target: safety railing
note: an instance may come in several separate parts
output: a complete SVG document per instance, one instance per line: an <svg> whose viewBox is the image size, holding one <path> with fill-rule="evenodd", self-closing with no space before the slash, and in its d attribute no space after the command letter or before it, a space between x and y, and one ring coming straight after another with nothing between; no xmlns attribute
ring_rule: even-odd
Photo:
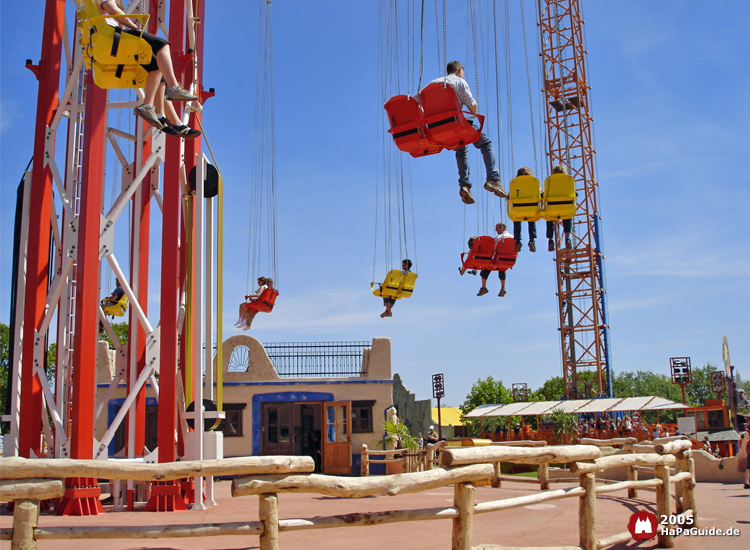
<svg viewBox="0 0 750 550"><path fill-rule="evenodd" d="M386 450L369 449L366 443L362 445L360 456L360 475L364 477L370 476L370 464L385 464L387 474L398 473L413 473L432 469L437 463L439 450L445 447L445 440L434 444L427 444L424 448L411 451L406 449Z"/></svg>
<svg viewBox="0 0 750 550"><path fill-rule="evenodd" d="M314 463L310 457L260 457L166 464L119 464L102 461L0 459L0 498L15 501L13 529L0 529L0 539L11 540L11 549L34 548L37 540L87 538L161 538L233 535L258 535L260 550L279 550L279 532L372 525L408 521L451 519L453 523L451 547L455 550L471 550L473 545L473 519L475 514L495 512L566 498L579 497L579 548L586 550L604 549L630 539L630 533L619 533L599 539L596 529L596 495L622 490L655 489L658 516L672 514L673 504L677 514L696 518L694 465L688 441L672 441L652 447L653 452L624 454L603 457L599 447L592 445L526 447L498 446L447 448L440 453L443 467L417 473L372 477L342 477L313 474ZM69 527L37 527L39 500L62 495L63 483L58 477L99 477L158 480L214 475L241 474L232 482L232 497L259 495L259 520L194 526L179 525L110 527L110 526ZM294 519L279 519L278 499L280 493L310 493L349 498L421 492L454 484L454 506ZM570 471L578 475L578 486L488 502L475 503L475 484L491 479L495 473L494 463L521 464L570 463ZM623 482L597 483L596 473L612 468L627 468L635 473L635 467L653 467L654 479L629 479ZM673 547L673 536L667 531L657 533L659 547ZM673 500L671 484L676 484L676 494Z"/></svg>

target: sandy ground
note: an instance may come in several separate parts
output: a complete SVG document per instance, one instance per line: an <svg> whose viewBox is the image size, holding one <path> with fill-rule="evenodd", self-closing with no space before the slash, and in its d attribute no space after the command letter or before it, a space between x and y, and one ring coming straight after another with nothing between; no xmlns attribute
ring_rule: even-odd
<svg viewBox="0 0 750 550"><path fill-rule="evenodd" d="M578 541L578 498L569 498L512 510L476 515L474 521L474 545L495 544L506 546L575 546ZM280 545L283 550L339 549L380 550L392 546L399 549L450 549L452 521L437 520L362 527L286 532L280 534ZM58 517L52 512L42 512L39 527L57 526L152 525L193 525L258 520L258 498L253 496L234 499L230 496L230 481L216 483L217 506L201 511L158 513L139 511L144 505L138 504L135 512L114 512L111 506L105 506L105 515L83 517ZM740 529L740 536L679 536L674 547L681 550L747 550L750 546L750 490L743 490L741 485L729 485L702 483L697 486L698 517L700 528ZM281 494L279 498L280 518L302 518L352 513L451 506L453 501L452 486L416 494L349 499L305 494ZM187 550L233 550L258 548L258 535L191 538L125 540L40 540L38 550L129 550L134 549ZM599 538L626 531L630 514L643 509L655 512L653 492L641 491L637 500L629 500L623 492L614 494L603 494L597 498L597 533ZM538 493L538 485L504 482L502 488L477 487L476 502L482 502ZM613 548L656 548L656 540L618 545ZM12 517L3 512L0 527L11 527ZM10 548L9 542L2 541L0 548ZM555 489L573 485L555 484Z"/></svg>

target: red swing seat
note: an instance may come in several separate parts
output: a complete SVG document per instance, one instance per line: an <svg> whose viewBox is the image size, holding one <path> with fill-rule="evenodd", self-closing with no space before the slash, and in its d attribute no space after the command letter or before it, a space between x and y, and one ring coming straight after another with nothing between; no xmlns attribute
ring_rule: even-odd
<svg viewBox="0 0 750 550"><path fill-rule="evenodd" d="M399 95L393 97L385 103L384 107L387 112L391 128L389 132L399 150L409 153L415 158L438 153L443 149L441 147L429 144L426 139L423 121L422 109L416 97L405 95Z"/></svg>
<svg viewBox="0 0 750 550"><path fill-rule="evenodd" d="M257 300L245 304L246 309L255 311L268 313L272 311L277 297L279 293L276 289L269 287L263 291Z"/></svg>
<svg viewBox="0 0 750 550"><path fill-rule="evenodd" d="M507 237L498 241L493 260L493 264L494 270L504 271L513 267L516 261L518 253L516 251L516 241L512 238L507 238Z"/></svg>
<svg viewBox="0 0 750 550"><path fill-rule="evenodd" d="M489 236L480 236L475 239L471 249L468 253L461 253L463 268L467 270L476 270L491 269L495 250L495 241L493 237Z"/></svg>
<svg viewBox="0 0 750 550"><path fill-rule="evenodd" d="M494 238L490 236L482 236L475 239L472 248L468 254L462 253L461 256L464 270L476 270L505 271L513 267L517 259L516 244L514 238L505 238L496 242Z"/></svg>
<svg viewBox="0 0 750 550"><path fill-rule="evenodd" d="M469 111L462 111L462 105L459 101L454 89L447 83L436 82L429 85L420 92L419 99L422 108L427 139L429 143L449 149L456 149L474 143L480 138L484 120L484 115L473 114ZM479 129L472 125L465 115L476 116L479 122Z"/></svg>

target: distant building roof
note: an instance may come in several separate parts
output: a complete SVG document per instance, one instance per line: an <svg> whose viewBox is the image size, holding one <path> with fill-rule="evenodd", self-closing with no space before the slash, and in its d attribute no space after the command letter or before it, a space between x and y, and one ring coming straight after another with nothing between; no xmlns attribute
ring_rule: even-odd
<svg viewBox="0 0 750 550"><path fill-rule="evenodd" d="M597 413L623 411L658 410L688 408L684 405L658 396L643 396L630 398L604 398L535 402L520 402L504 404L482 405L469 412L465 417L489 417L549 415L555 410L562 410L567 413Z"/></svg>
<svg viewBox="0 0 750 550"><path fill-rule="evenodd" d="M442 426L463 426L463 421L461 420L462 412L456 407L441 407L440 409ZM432 407L432 421L436 426L438 423L438 407Z"/></svg>

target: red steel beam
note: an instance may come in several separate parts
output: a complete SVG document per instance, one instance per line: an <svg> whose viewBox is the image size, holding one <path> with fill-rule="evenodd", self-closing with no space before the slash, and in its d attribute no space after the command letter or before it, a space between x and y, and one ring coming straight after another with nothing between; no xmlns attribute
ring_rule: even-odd
<svg viewBox="0 0 750 550"><path fill-rule="evenodd" d="M177 326L179 277L179 248L181 193L179 176L180 166L180 144L178 140L170 139L166 141L165 152L166 157L164 171L161 282L160 324L161 328L160 359L160 394L158 426L159 463L175 461L176 393L176 376L178 344ZM172 59L177 71L180 65L176 62L185 52L175 50L183 45L185 29L185 9L184 0L172 0L170 4L169 31Z"/></svg>
<svg viewBox="0 0 750 550"><path fill-rule="evenodd" d="M39 81L30 200L25 301L23 323L24 329L20 411L19 440L19 456L30 458L32 453L41 456L42 402L42 388L39 379L34 376L34 344L33 331L40 326L45 312L48 282L50 235L50 219L52 195L52 173L44 164L47 127L52 121L59 102L58 96L65 11L66 0L47 0L44 19L41 58L39 65L30 67Z"/></svg>
<svg viewBox="0 0 750 550"><path fill-rule="evenodd" d="M73 358L73 394L71 448L71 458L82 459L93 459L93 447L96 386L96 355L98 336L98 319L96 314L99 300L99 245L101 210L103 188L107 109L107 92L94 84L92 72L87 72L86 114L82 187L79 213L75 335Z"/></svg>

